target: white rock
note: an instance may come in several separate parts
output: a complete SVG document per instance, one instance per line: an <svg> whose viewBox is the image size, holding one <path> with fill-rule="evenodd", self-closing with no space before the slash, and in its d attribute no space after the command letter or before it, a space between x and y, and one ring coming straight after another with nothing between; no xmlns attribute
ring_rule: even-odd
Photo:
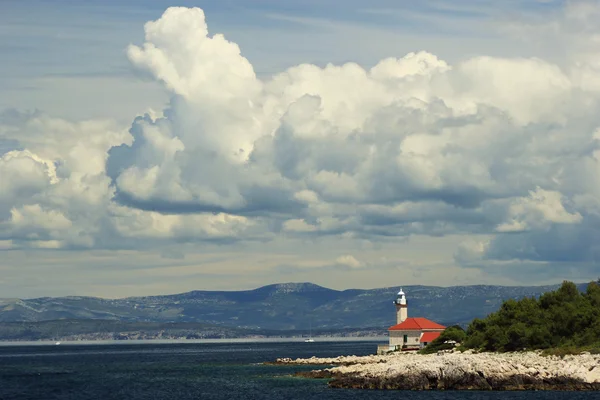
<svg viewBox="0 0 600 400"><path fill-rule="evenodd" d="M429 376L442 376L454 378L465 372L482 372L484 376L507 377L517 374L538 375L545 378L575 378L587 383L600 382L600 355L586 354L561 358L556 356L544 357L538 352L508 353L475 353L467 351L463 353L456 352L431 355L423 355L412 353L394 353L386 355L370 356L344 356L332 358L316 358L292 360L288 358L279 359L278 362L293 364L332 364L340 366L328 369L334 372L345 374L358 374L363 376L386 377L392 377L404 374L408 371L414 372L418 371Z"/></svg>

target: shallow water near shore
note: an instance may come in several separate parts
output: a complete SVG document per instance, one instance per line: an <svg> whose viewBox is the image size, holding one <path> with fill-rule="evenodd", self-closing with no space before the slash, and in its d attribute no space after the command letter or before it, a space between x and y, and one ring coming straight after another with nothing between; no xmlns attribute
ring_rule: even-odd
<svg viewBox="0 0 600 400"><path fill-rule="evenodd" d="M341 355L365 355L374 353L378 342L316 342L314 343L295 342L195 343L109 344L95 345L0 346L0 399L78 399L155 399L365 399L439 399L462 400L491 399L508 400L516 399L551 400L600 398L600 393L556 392L408 392L329 389L325 380L311 380L292 377L293 372L315 369L310 366L285 366L261 365L266 361L273 361L279 357L333 357Z"/></svg>

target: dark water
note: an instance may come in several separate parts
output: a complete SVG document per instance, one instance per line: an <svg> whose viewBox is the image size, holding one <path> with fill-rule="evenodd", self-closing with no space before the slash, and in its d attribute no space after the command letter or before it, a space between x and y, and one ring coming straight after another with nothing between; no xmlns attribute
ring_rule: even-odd
<svg viewBox="0 0 600 400"><path fill-rule="evenodd" d="M360 355L373 353L377 343L363 342L325 342L299 343L137 344L38 346L0 347L0 399L71 399L75 400L96 399L142 399L146 400L171 399L406 399L454 399L458 400L495 399L507 400L512 399L552 400L571 399L600 399L600 393L525 392L397 392L329 389L325 380L309 380L291 377L295 371L312 368L301 367L265 366L258 363L282 357L336 356L353 354Z"/></svg>

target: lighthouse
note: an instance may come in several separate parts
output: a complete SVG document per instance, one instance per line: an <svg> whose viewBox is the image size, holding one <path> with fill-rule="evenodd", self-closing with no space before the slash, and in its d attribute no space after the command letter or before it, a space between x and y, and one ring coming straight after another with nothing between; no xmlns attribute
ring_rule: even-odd
<svg viewBox="0 0 600 400"><path fill-rule="evenodd" d="M401 288L394 301L396 312L397 324L388 328L389 340L389 344L382 345L378 345L377 354L385 354L391 351L399 350L404 351L417 350L426 346L438 337L445 330L444 326L422 317L414 317L408 318L407 300L404 292Z"/></svg>
<svg viewBox="0 0 600 400"><path fill-rule="evenodd" d="M408 318L408 314L407 305L405 294L401 288L399 292L398 292L396 300L394 302L396 308L397 324L399 324L403 322Z"/></svg>

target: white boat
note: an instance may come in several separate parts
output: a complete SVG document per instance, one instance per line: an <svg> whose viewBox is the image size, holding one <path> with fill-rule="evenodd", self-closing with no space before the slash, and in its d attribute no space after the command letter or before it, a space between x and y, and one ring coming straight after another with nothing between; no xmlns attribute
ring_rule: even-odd
<svg viewBox="0 0 600 400"><path fill-rule="evenodd" d="M312 337L312 322L310 325L309 336L309 338L305 339L304 342L306 343L310 343L314 342L314 339Z"/></svg>
<svg viewBox="0 0 600 400"><path fill-rule="evenodd" d="M56 345L60 345L61 343L62 342L58 341L54 344Z"/></svg>

